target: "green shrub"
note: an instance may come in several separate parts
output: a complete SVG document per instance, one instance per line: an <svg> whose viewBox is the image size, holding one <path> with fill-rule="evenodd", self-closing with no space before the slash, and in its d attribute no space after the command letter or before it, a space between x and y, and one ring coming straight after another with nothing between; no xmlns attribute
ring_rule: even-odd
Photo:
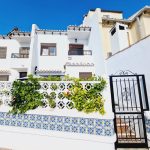
<svg viewBox="0 0 150 150"><path fill-rule="evenodd" d="M103 115L105 113L104 106L104 100L101 93L104 89L106 86L106 81L102 78L100 78L98 79L99 83L95 83L89 90L83 89L82 85L78 82L80 81L75 80L73 85L69 90L69 92L65 93L64 94L65 97L70 100L74 103L74 109L75 107L78 111L82 111L86 113L98 112Z"/></svg>
<svg viewBox="0 0 150 150"><path fill-rule="evenodd" d="M17 80L13 82L12 91L11 89L12 95L12 99L10 103L10 105L12 108L13 109L9 112L16 114L17 113L24 113L28 111L28 110L32 110L35 109L40 106L44 106L44 103L42 102L43 96L38 90L40 89L40 85L37 79L30 75L27 80L23 81Z"/></svg>

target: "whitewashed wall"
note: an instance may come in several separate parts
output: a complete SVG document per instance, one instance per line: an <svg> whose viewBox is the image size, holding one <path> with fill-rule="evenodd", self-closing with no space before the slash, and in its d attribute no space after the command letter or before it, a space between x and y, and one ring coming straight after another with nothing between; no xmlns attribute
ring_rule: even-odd
<svg viewBox="0 0 150 150"><path fill-rule="evenodd" d="M66 108L62 109L57 108L51 109L49 107L45 108L41 108L28 112L24 115L16 115L6 114L10 108L6 104L0 106L0 137L1 141L0 146L2 147L9 148L13 150L35 150L33 149L39 150L43 149L45 150L49 150L49 148L55 148L56 150L63 149L69 150L72 149L74 150L79 149L79 150L84 148L87 150L95 149L93 150L99 150L100 147L104 147L109 150L114 150L114 142L116 141L116 137L114 133L113 126L113 118L114 118L111 107L110 93L109 88L109 84L108 87L104 90L103 95L105 100L105 106L106 114L102 116L98 113L85 114L74 109L71 110ZM63 126L62 131L57 130L47 129L43 126L48 124L49 121L44 120L44 117L63 119L63 124L57 121L51 124L51 125ZM80 131L74 132L65 131L65 119L69 118L73 121L77 120L77 122L71 122L66 124L70 129L73 125L76 128L88 127L87 133L81 133ZM65 90L70 82L65 82L41 82L42 87L41 90L46 92L50 92L50 88L49 84L55 83L59 85L63 83L65 84ZM9 82L1 82L0 84L2 92L5 89L10 90L11 86ZM32 124L42 124L43 127L38 128L29 126ZM11 97L7 95L1 95L1 97L4 101ZM64 89L62 86L56 93L62 92ZM82 86L86 87L86 82L82 82ZM93 129L95 131L90 134L88 130L90 130ZM81 120L86 121L86 125L82 124ZM98 82L87 82L93 84ZM46 84L48 86L48 90L44 85ZM90 125L88 121L92 121ZM108 129L111 133L107 133ZM28 126L25 125L27 122ZM65 101L65 99L62 100Z"/></svg>
<svg viewBox="0 0 150 150"><path fill-rule="evenodd" d="M125 49L123 48L127 48L129 45L128 37L127 33L128 29L127 30L127 25L119 24L121 23L116 23L115 27L116 31L113 36L112 34L111 36L111 32L110 34L111 46L112 54L114 54L119 51ZM120 30L119 27L119 25L124 27L124 30Z"/></svg>
<svg viewBox="0 0 150 150"><path fill-rule="evenodd" d="M29 47L29 43L24 43L20 42L15 39L0 39L0 47L7 47L6 59L0 59L0 70L8 70L10 73L9 80L12 81L18 78L19 76L19 71L27 71L27 69L29 66L29 58L11 58L11 54L14 53L19 53L19 48L22 47Z"/></svg>
<svg viewBox="0 0 150 150"><path fill-rule="evenodd" d="M98 75L104 75L106 72L105 63L103 47L102 38L102 29L100 27L99 22L101 22L102 18L101 19L102 15L100 12L100 9L96 9L95 13L94 13L89 16L84 18L83 22L83 26L87 26L91 27L91 33L89 38L89 42L88 44L89 48L93 50L93 58L95 66L95 74Z"/></svg>
<svg viewBox="0 0 150 150"><path fill-rule="evenodd" d="M111 57L107 59L107 71L108 75L115 74L117 71L122 70L129 70L133 72L134 73L140 74L144 74L145 75L148 94L149 102L150 104L150 71L149 67L150 63L150 50L149 46L150 42L150 36L148 36L148 37L133 45L127 49L118 53L117 53Z"/></svg>

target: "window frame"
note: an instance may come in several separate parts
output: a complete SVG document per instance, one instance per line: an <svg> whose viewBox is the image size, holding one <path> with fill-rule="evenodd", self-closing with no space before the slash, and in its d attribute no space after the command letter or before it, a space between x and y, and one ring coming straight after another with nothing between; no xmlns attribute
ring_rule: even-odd
<svg viewBox="0 0 150 150"><path fill-rule="evenodd" d="M5 80L0 80L1 81L9 81L9 75L5 75L6 74L3 75L4 74L0 74L0 77L3 76L3 77L6 76L7 79ZM0 79L1 79L2 78L0 78Z"/></svg>
<svg viewBox="0 0 150 150"><path fill-rule="evenodd" d="M79 78L83 79L87 79L91 77L92 77L92 72L79 72ZM86 73L88 76L89 77L86 77Z"/></svg>
<svg viewBox="0 0 150 150"><path fill-rule="evenodd" d="M3 46L0 46L0 52L1 50L1 49L5 49L5 53L6 51L5 56L6 57L1 57L1 51L0 54L0 59L6 59L7 57L7 47Z"/></svg>
<svg viewBox="0 0 150 150"><path fill-rule="evenodd" d="M41 43L41 47L40 56L57 56L57 47L56 43ZM51 55L51 51L50 48L55 48L55 52L53 53L56 55ZM47 51L47 55L43 55L43 49L47 49L48 53Z"/></svg>

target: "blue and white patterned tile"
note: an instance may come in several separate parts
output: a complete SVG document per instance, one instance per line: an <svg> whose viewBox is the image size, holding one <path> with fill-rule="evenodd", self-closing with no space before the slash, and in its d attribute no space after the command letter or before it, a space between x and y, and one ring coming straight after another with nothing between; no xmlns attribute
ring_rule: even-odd
<svg viewBox="0 0 150 150"><path fill-rule="evenodd" d="M47 130L52 130L56 131L69 132L86 134L90 134L104 136L110 136L114 134L113 124L113 120L101 119L84 118L78 117L57 116L39 115L28 114L20 115L13 115L1 112L0 113L0 125L12 126L28 128L42 129Z"/></svg>
<svg viewBox="0 0 150 150"><path fill-rule="evenodd" d="M4 125L4 119L0 119L0 125Z"/></svg>
<svg viewBox="0 0 150 150"><path fill-rule="evenodd" d="M29 126L29 122L28 121L24 121L22 126L26 128L30 127Z"/></svg>
<svg viewBox="0 0 150 150"><path fill-rule="evenodd" d="M43 129L48 130L49 128L49 124L47 123L43 123L42 128Z"/></svg>
<svg viewBox="0 0 150 150"><path fill-rule="evenodd" d="M64 120L63 117L57 117L57 121L56 119L57 124L63 124L64 121L62 120Z"/></svg>
<svg viewBox="0 0 150 150"><path fill-rule="evenodd" d="M69 117L64 117L64 124L71 124L71 118Z"/></svg>
<svg viewBox="0 0 150 150"><path fill-rule="evenodd" d="M15 120L11 120L11 126L16 126L16 121Z"/></svg>
<svg viewBox="0 0 150 150"><path fill-rule="evenodd" d="M105 136L111 136L112 134L112 133L111 129L106 129L104 133Z"/></svg>
<svg viewBox="0 0 150 150"><path fill-rule="evenodd" d="M30 115L30 119L31 121L35 121L36 119L36 115Z"/></svg>
<svg viewBox="0 0 150 150"><path fill-rule="evenodd" d="M21 121L17 121L17 125L18 127L22 127L22 123L24 122Z"/></svg>
<svg viewBox="0 0 150 150"><path fill-rule="evenodd" d="M80 118L79 121L80 125L87 126L87 118Z"/></svg>
<svg viewBox="0 0 150 150"><path fill-rule="evenodd" d="M43 118L43 116L41 115L37 115L36 118L37 123L38 122L42 122Z"/></svg>
<svg viewBox="0 0 150 150"><path fill-rule="evenodd" d="M51 117L44 115L46 116L42 116L43 123L44 122L49 122L50 121L49 118Z"/></svg>
<svg viewBox="0 0 150 150"><path fill-rule="evenodd" d="M12 119L16 120L17 119L17 115L12 115Z"/></svg>
<svg viewBox="0 0 150 150"><path fill-rule="evenodd" d="M42 128L42 124L40 123L36 123L35 126L36 129L41 129Z"/></svg>
<svg viewBox="0 0 150 150"><path fill-rule="evenodd" d="M11 121L7 119L7 121L6 119L4 124L7 126L10 126L11 125Z"/></svg>
<svg viewBox="0 0 150 150"><path fill-rule="evenodd" d="M88 134L94 134L94 128L88 128L87 130Z"/></svg>
<svg viewBox="0 0 150 150"><path fill-rule="evenodd" d="M96 135L103 135L103 129L101 128L97 128L95 129L96 131Z"/></svg>
<svg viewBox="0 0 150 150"><path fill-rule="evenodd" d="M5 117L5 119L11 119L12 117L12 115L10 114L6 114Z"/></svg>
<svg viewBox="0 0 150 150"><path fill-rule="evenodd" d="M0 114L0 118L4 118L5 114L6 113L2 112Z"/></svg>
<svg viewBox="0 0 150 150"><path fill-rule="evenodd" d="M28 123L29 128L35 128L35 122L29 122L29 125Z"/></svg>
<svg viewBox="0 0 150 150"><path fill-rule="evenodd" d="M88 126L90 126L94 127L94 119L88 119Z"/></svg>
<svg viewBox="0 0 150 150"><path fill-rule="evenodd" d="M50 116L50 123L57 123L57 117L55 116Z"/></svg>
<svg viewBox="0 0 150 150"><path fill-rule="evenodd" d="M56 125L54 124L50 124L49 126L49 130L56 130Z"/></svg>
<svg viewBox="0 0 150 150"><path fill-rule="evenodd" d="M64 131L67 132L71 132L71 126L69 125L65 125L64 127Z"/></svg>
<svg viewBox="0 0 150 150"><path fill-rule="evenodd" d="M20 114L18 114L17 117L18 120L22 120L24 117L24 115Z"/></svg>
<svg viewBox="0 0 150 150"><path fill-rule="evenodd" d="M76 126L72 125L71 128L71 132L78 133L79 132L79 128Z"/></svg>
<svg viewBox="0 0 150 150"><path fill-rule="evenodd" d="M29 119L29 115L25 114L23 116L23 120L28 120Z"/></svg>
<svg viewBox="0 0 150 150"><path fill-rule="evenodd" d="M72 118L71 119L71 124L74 125L78 125L79 124L78 120L80 119L74 117Z"/></svg>
<svg viewBox="0 0 150 150"><path fill-rule="evenodd" d="M56 128L57 131L63 131L63 126L61 125L57 125Z"/></svg>
<svg viewBox="0 0 150 150"><path fill-rule="evenodd" d="M79 133L87 133L87 128L85 127L80 127L79 129Z"/></svg>
<svg viewBox="0 0 150 150"><path fill-rule="evenodd" d="M104 125L104 120L100 119L96 119L96 127L100 127Z"/></svg>

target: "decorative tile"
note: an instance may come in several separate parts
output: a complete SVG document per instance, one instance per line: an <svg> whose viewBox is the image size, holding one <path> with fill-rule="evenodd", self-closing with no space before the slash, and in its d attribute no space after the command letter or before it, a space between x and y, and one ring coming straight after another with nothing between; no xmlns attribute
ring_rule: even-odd
<svg viewBox="0 0 150 150"><path fill-rule="evenodd" d="M78 132L78 127L76 126L71 126L71 132L78 133L79 131Z"/></svg>
<svg viewBox="0 0 150 150"><path fill-rule="evenodd" d="M43 117L43 121L46 122L50 121L49 120L49 117L47 116L41 116Z"/></svg>
<svg viewBox="0 0 150 150"><path fill-rule="evenodd" d="M78 118L72 118L72 125L78 125Z"/></svg>
<svg viewBox="0 0 150 150"><path fill-rule="evenodd" d="M113 120L109 119L105 119L85 118L78 117L58 116L42 115L26 114L12 115L4 112L0 112L0 125L5 126L12 126L28 128L40 129L57 131L64 132L69 132L85 134L89 134L103 136L111 136L114 134L113 121ZM147 120L147 124L149 123Z"/></svg>
<svg viewBox="0 0 150 150"><path fill-rule="evenodd" d="M63 131L63 126L61 125L57 125L56 128L57 131Z"/></svg>
<svg viewBox="0 0 150 150"><path fill-rule="evenodd" d="M103 129L101 128L96 128L96 135L102 135L103 133Z"/></svg>
<svg viewBox="0 0 150 150"><path fill-rule="evenodd" d="M71 132L70 127L71 129L71 127L67 125L65 126L64 127L64 131L69 132Z"/></svg>
<svg viewBox="0 0 150 150"><path fill-rule="evenodd" d="M49 128L51 129L49 130L56 130L55 124L51 124Z"/></svg>
<svg viewBox="0 0 150 150"><path fill-rule="evenodd" d="M28 127L28 122L23 122L23 127L27 127L26 128Z"/></svg>
<svg viewBox="0 0 150 150"><path fill-rule="evenodd" d="M69 117L65 117L64 120L65 125L66 124L70 124L71 122L70 118Z"/></svg>
<svg viewBox="0 0 150 150"><path fill-rule="evenodd" d="M94 134L94 128L88 128L88 134Z"/></svg>
<svg viewBox="0 0 150 150"><path fill-rule="evenodd" d="M80 133L86 133L86 127L80 127L79 132Z"/></svg>

